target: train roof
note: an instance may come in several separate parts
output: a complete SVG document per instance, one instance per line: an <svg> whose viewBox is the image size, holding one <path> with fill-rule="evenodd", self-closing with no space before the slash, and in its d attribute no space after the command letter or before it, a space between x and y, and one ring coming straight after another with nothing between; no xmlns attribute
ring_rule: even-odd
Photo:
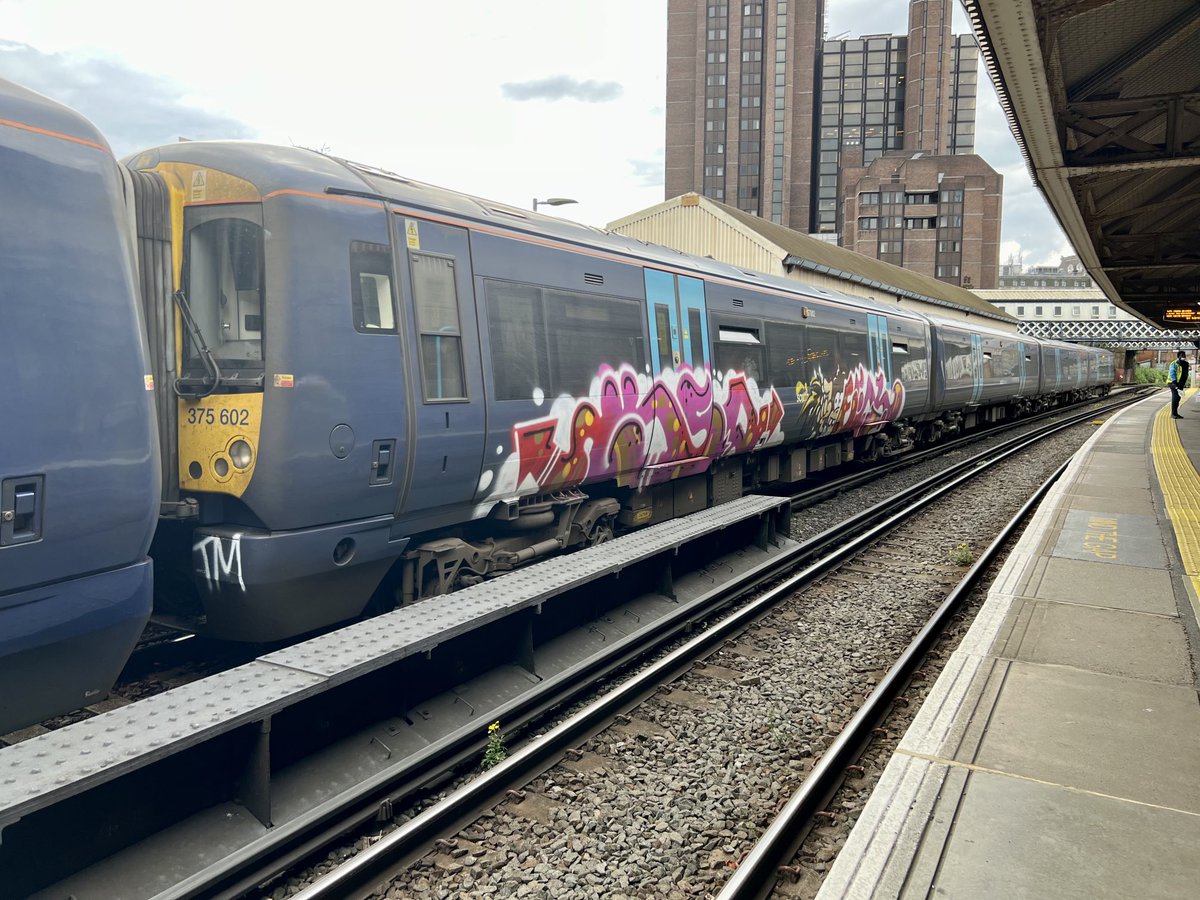
<svg viewBox="0 0 1200 900"><path fill-rule="evenodd" d="M197 141L166 145L133 155L125 161L134 168L151 168L160 161L186 162L224 171L252 182L264 196L278 190L296 190L318 193L330 192L375 197L409 207L451 214L465 219L635 258L639 262L685 270L737 282L751 289L761 289L847 305L900 318L919 320L926 318L916 311L772 275L747 270L708 258L702 258L601 229L417 181L392 172L299 147L286 147L246 141Z"/></svg>
<svg viewBox="0 0 1200 900"><path fill-rule="evenodd" d="M41 94L0 78L0 117L5 125L72 141L99 149L111 156L112 152L106 140L97 128L83 115Z"/></svg>

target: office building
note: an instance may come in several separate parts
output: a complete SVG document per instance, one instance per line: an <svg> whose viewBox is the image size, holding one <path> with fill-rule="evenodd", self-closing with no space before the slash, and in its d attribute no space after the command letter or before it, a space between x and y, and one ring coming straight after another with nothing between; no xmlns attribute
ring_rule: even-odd
<svg viewBox="0 0 1200 900"><path fill-rule="evenodd" d="M823 0L778 0L766 3L720 4L669 0L666 198L694 191L768 220L960 285L995 287L999 260L999 204L990 224L991 194L998 196L1003 180L973 152L979 51L972 36L951 34L951 0L910 0L908 33L818 42L824 15ZM855 197L860 193L875 194L897 171L921 176L912 183L890 181L889 194L923 194L922 209L892 211L887 218L900 223L885 235L877 225L882 213L860 214ZM948 204L959 204L942 210L941 176L975 181L947 187ZM923 235L894 234L908 222L916 225L933 220L932 230ZM931 186L925 184L932 160L947 160ZM899 157L898 162L875 164L884 157ZM969 210L969 196L982 202Z"/></svg>

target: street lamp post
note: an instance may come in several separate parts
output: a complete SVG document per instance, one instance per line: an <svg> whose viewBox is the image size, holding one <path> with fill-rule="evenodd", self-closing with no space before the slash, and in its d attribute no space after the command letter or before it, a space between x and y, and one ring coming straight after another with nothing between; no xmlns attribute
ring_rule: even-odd
<svg viewBox="0 0 1200 900"><path fill-rule="evenodd" d="M558 197L554 197L543 200L534 198L532 202L534 212L538 210L539 205L558 206L578 203L574 199Z"/></svg>

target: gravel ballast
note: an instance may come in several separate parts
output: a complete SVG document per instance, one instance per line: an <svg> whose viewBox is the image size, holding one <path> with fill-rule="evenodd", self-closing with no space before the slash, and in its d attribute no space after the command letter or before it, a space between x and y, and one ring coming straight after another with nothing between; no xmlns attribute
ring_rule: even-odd
<svg viewBox="0 0 1200 900"><path fill-rule="evenodd" d="M638 707L627 724L614 725L584 744L581 759L564 761L530 784L523 802L506 801L460 834L455 844L428 855L395 880L380 897L704 897L715 894L835 736L965 570L963 553L975 557L1039 485L1092 434L1091 426L1078 426L1039 444L926 510L892 535L779 607L738 639ZM920 704L918 685L913 685L911 707L898 709L862 760L864 778L850 780L833 805L834 820L818 826L799 855L800 879L781 886L781 895L812 897L850 829L899 736ZM800 541L947 465L942 459L931 460L795 513L793 534ZM283 898L300 889L355 850L346 846L312 869L272 888L271 897ZM950 630L964 633L974 610L967 608ZM360 849L377 839L378 832L357 837ZM952 635L941 642L947 656L958 638ZM976 454L985 445L978 442L959 456ZM931 685L936 661L925 667Z"/></svg>

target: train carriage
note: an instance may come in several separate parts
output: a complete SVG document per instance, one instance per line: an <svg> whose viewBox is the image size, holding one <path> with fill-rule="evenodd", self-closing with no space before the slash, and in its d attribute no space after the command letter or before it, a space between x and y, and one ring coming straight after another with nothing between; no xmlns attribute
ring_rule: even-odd
<svg viewBox="0 0 1200 900"><path fill-rule="evenodd" d="M158 513L159 458L146 341L138 311L133 249L122 172L102 136L83 117L38 94L0 80L0 285L0 356L5 362L0 402L0 734L105 697L150 615L152 568L147 552Z"/></svg>

